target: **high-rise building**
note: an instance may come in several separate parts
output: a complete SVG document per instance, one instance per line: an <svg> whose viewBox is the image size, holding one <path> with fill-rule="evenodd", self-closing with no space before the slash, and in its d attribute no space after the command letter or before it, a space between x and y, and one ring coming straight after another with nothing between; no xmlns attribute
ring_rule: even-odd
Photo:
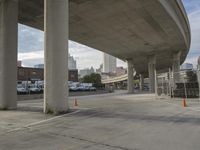
<svg viewBox="0 0 200 150"><path fill-rule="evenodd" d="M108 54L104 53L104 57L103 68L103 72L108 73L112 73L116 72L117 62L116 58Z"/></svg>
<svg viewBox="0 0 200 150"><path fill-rule="evenodd" d="M185 63L181 65L180 69L183 70L192 70L193 68L193 64L187 63Z"/></svg>
<svg viewBox="0 0 200 150"><path fill-rule="evenodd" d="M102 63L98 69L96 69L96 73L101 74L103 71L103 65Z"/></svg>
<svg viewBox="0 0 200 150"><path fill-rule="evenodd" d="M127 74L127 69L126 69L122 67L117 67L116 70L116 76L119 76Z"/></svg>
<svg viewBox="0 0 200 150"><path fill-rule="evenodd" d="M76 65L76 61L72 55L71 57L69 53L68 60L68 68L69 70L73 70L77 69ZM38 65L34 65L34 68L44 68L44 64L36 64Z"/></svg>
<svg viewBox="0 0 200 150"><path fill-rule="evenodd" d="M22 61L20 60L17 61L17 66L20 67L22 67Z"/></svg>
<svg viewBox="0 0 200 150"><path fill-rule="evenodd" d="M81 78L87 75L89 75L93 73L94 73L94 68L92 66L90 69L88 68L83 69L79 71L80 76Z"/></svg>
<svg viewBox="0 0 200 150"><path fill-rule="evenodd" d="M73 69L77 69L76 61L72 55L71 57L69 53L68 60L68 69L72 70Z"/></svg>
<svg viewBox="0 0 200 150"><path fill-rule="evenodd" d="M38 64L33 66L35 67L33 68L42 68L43 69L44 68L44 64Z"/></svg>

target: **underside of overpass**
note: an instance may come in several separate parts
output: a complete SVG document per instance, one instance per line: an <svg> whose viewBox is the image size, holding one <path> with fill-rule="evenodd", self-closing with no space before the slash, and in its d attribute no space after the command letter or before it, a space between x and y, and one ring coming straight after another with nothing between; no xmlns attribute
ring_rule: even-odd
<svg viewBox="0 0 200 150"><path fill-rule="evenodd" d="M162 70L173 66L174 71L178 70L178 66L185 60L190 46L190 28L186 13L181 0L105 0L0 0L1 26L0 34L1 32L0 42L2 43L0 49L2 59L0 64L2 65L0 72L6 72L0 76L1 89L6 87L4 79L7 74L13 74L9 76L13 79L8 86L15 86L14 81L16 78L14 74L5 69L6 60L4 57L12 59L16 59L17 39L17 32L13 35L9 31L17 31L17 22L45 31L45 93L46 107L52 108L54 112L64 111L67 106L66 102L55 102L55 98L61 101L66 100L67 94L63 87L67 85L65 83L67 76L61 75L67 72L64 68L67 64L67 40L69 39L110 54L123 60L128 61L129 66L128 77L130 92L132 91L133 67L139 73L145 75L149 73L149 77L151 82L151 90L153 93L154 85L154 70ZM4 90L0 101L0 106L10 107L4 100L9 98ZM15 99L15 92L13 87L11 94ZM10 63L8 67L15 69L14 64ZM10 58L9 56L12 51L15 51ZM13 40L8 40L11 36ZM59 88L64 89L59 91Z"/></svg>
<svg viewBox="0 0 200 150"><path fill-rule="evenodd" d="M184 61L190 46L190 33L189 24L183 6L180 1L176 0L161 1L157 0L126 0L122 1L118 0L69 0L69 39L91 47L110 54L123 60L133 59L134 67L138 73L148 73L148 58L156 54L157 69L160 70L168 68L172 66L173 54L181 51L181 62ZM19 0L19 22L23 24L43 30L44 26L44 4L43 0Z"/></svg>

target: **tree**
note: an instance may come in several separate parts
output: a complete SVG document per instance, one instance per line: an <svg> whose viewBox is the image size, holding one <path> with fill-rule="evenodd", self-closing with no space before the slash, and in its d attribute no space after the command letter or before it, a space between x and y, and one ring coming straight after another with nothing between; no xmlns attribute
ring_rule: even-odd
<svg viewBox="0 0 200 150"><path fill-rule="evenodd" d="M95 85L93 86L100 87L102 85L101 82L101 78L100 74L92 73L92 74L84 76L82 80L82 82L87 83L92 83Z"/></svg>

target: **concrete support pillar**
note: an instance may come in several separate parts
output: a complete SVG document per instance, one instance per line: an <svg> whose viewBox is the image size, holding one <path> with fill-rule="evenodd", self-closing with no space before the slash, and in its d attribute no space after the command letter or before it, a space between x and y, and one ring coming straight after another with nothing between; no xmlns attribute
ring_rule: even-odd
<svg viewBox="0 0 200 150"><path fill-rule="evenodd" d="M128 83L127 81L128 87L128 93L131 93L129 94L134 93L134 82L133 69L133 64L132 60L128 60Z"/></svg>
<svg viewBox="0 0 200 150"><path fill-rule="evenodd" d="M140 76L140 83L139 87L140 85L140 90L143 91L144 89L144 77L141 73Z"/></svg>
<svg viewBox="0 0 200 150"><path fill-rule="evenodd" d="M174 83L175 83L179 82L180 76L179 74L180 70L180 60L181 52L177 52L179 53L175 53L173 56L173 63L172 67L173 75Z"/></svg>
<svg viewBox="0 0 200 150"><path fill-rule="evenodd" d="M68 30L69 24L68 19L69 21L68 12L69 12L68 7L68 0L44 0L45 5L44 14L45 22L44 20L45 43L45 71L44 75L45 80L44 103L44 113L50 113L57 114L67 112L69 108L68 103Z"/></svg>
<svg viewBox="0 0 200 150"><path fill-rule="evenodd" d="M149 59L148 65L149 79L149 91L153 93L155 92L155 76L156 62L156 58L153 54L153 56L150 56Z"/></svg>
<svg viewBox="0 0 200 150"><path fill-rule="evenodd" d="M16 89L17 83L17 52L18 22L18 0L5 0L0 2L0 109L5 109L3 110L10 109L16 109L17 105L17 93Z"/></svg>

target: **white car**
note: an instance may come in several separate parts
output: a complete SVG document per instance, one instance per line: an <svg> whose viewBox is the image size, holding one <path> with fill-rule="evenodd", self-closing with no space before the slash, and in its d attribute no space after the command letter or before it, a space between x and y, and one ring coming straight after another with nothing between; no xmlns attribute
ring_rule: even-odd
<svg viewBox="0 0 200 150"><path fill-rule="evenodd" d="M25 88L21 86L17 86L17 94L27 94L28 92Z"/></svg>
<svg viewBox="0 0 200 150"><path fill-rule="evenodd" d="M71 91L78 91L78 88L75 86L70 86L69 89Z"/></svg>
<svg viewBox="0 0 200 150"><path fill-rule="evenodd" d="M41 89L36 87L30 87L29 90L30 93L40 93L41 91Z"/></svg>
<svg viewBox="0 0 200 150"><path fill-rule="evenodd" d="M90 87L90 91L96 91L96 87Z"/></svg>

